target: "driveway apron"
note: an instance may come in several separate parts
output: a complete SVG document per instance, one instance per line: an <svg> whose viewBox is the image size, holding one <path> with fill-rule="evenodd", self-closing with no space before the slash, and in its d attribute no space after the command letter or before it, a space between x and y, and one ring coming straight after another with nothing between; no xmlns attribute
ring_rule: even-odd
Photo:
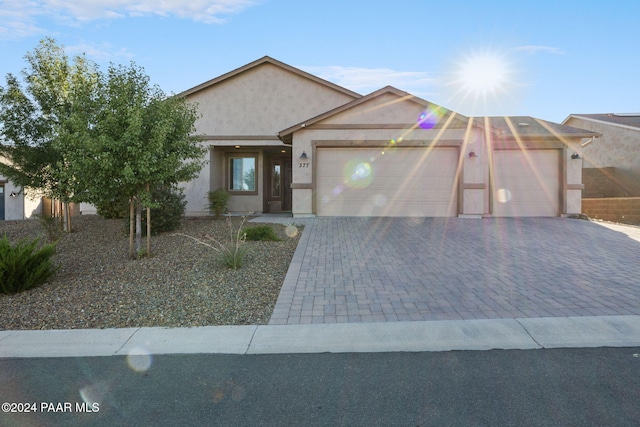
<svg viewBox="0 0 640 427"><path fill-rule="evenodd" d="M496 218L474 219L446 218L337 218L304 219L305 227L269 324L296 324L407 321L617 315L640 314L640 228L606 224L568 218Z"/></svg>

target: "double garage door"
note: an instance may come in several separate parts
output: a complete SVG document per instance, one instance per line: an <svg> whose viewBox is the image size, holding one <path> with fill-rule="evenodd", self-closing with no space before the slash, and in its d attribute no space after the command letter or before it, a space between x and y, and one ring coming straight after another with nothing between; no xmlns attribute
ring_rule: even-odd
<svg viewBox="0 0 640 427"><path fill-rule="evenodd" d="M381 148L317 148L316 197L316 212L318 216L382 216L451 217L457 215L456 173L458 158L458 148L398 148L390 150ZM494 175L493 202L492 215L497 217L556 216L560 215L560 152L556 150L497 150L493 153Z"/></svg>
<svg viewBox="0 0 640 427"><path fill-rule="evenodd" d="M458 148L395 148L391 149L379 148L317 148L316 197L316 212L318 216L381 216L396 217L401 216L448 217L457 215L457 193L455 183L458 154Z"/></svg>

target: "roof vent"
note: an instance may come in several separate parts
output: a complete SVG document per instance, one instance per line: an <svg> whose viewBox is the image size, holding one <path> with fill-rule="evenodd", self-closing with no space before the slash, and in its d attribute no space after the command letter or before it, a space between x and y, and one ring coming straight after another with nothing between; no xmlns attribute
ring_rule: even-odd
<svg viewBox="0 0 640 427"><path fill-rule="evenodd" d="M530 126L530 124L525 122L522 122L518 123L518 126L522 127L526 127Z"/></svg>

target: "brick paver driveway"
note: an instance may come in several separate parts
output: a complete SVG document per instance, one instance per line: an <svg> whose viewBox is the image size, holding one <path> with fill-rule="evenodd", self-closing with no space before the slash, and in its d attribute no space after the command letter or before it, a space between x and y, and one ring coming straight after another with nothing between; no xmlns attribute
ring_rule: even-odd
<svg viewBox="0 0 640 427"><path fill-rule="evenodd" d="M529 317L640 314L640 228L610 225L574 219L553 218L491 219L423 218L316 218L305 221L306 227L279 296L270 324L285 324Z"/></svg>

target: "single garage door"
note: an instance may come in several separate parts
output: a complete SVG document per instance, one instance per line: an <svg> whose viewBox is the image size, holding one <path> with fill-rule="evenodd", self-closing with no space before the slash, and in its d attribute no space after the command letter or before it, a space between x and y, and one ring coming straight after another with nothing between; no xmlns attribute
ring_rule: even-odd
<svg viewBox="0 0 640 427"><path fill-rule="evenodd" d="M531 150L527 151L513 150L500 150L494 152L495 187L494 192L494 216L507 217L533 217L558 216L560 212L559 205L559 188L560 184L559 173L559 160L560 154L558 150Z"/></svg>
<svg viewBox="0 0 640 427"><path fill-rule="evenodd" d="M455 188L455 174L458 156L458 148L396 148L390 149L381 148L321 148L317 149L316 198L316 215L321 216L388 216L393 217L404 216L447 217L457 215L457 200Z"/></svg>

